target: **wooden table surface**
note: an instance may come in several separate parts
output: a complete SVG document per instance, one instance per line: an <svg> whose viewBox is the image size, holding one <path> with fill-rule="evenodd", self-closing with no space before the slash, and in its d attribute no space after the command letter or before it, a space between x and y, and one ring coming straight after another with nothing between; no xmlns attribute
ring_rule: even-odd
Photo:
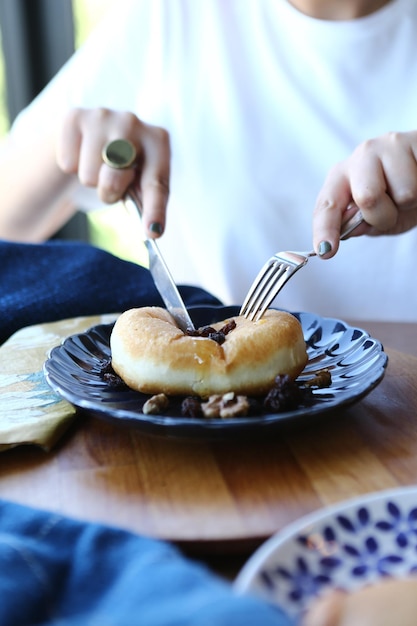
<svg viewBox="0 0 417 626"><path fill-rule="evenodd" d="M300 517L324 506L369 492L417 483L417 324L360 324L383 342L390 359L384 380L369 395L351 407L336 410L309 424L285 424L270 437L258 440L225 442L182 441L145 436L130 428L117 426L95 418L81 416L49 454L33 447L19 447L0 453L0 497L61 512L79 518L114 524L142 533L175 541L189 553L210 562L220 558L219 571L236 573L237 564L247 559L255 548L270 535Z"/></svg>

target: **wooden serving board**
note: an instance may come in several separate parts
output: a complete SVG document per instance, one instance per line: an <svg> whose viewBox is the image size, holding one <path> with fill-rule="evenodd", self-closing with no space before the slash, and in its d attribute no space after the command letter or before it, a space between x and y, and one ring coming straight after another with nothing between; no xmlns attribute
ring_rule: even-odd
<svg viewBox="0 0 417 626"><path fill-rule="evenodd" d="M390 358L385 378L366 398L349 408L332 412L308 424L286 424L267 439L223 442L183 441L146 436L131 427L122 427L90 416L78 416L58 442L49 453L35 446L20 446L0 453L0 497L86 519L120 526L143 534L173 541L188 549L202 554L247 552L288 523L320 507L368 492L417 483L417 358L389 350Z"/></svg>

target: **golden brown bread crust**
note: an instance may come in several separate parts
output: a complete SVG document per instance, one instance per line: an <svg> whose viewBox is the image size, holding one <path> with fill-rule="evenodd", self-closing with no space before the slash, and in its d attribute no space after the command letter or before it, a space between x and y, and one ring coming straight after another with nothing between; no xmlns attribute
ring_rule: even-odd
<svg viewBox="0 0 417 626"><path fill-rule="evenodd" d="M157 307L144 307L126 311L117 320L111 335L110 343L113 370L132 388L147 394L164 393L171 395L186 395L193 394L204 397L217 393L221 394L230 391L251 395L267 393L278 374L287 374L294 378L303 370L307 360L306 348L300 322L290 313L269 310L258 322L252 322L241 316L234 317L236 328L226 335L225 342L221 345L206 337L194 337L186 335L178 328L170 314L164 309ZM222 328L228 320L211 325L216 329Z"/></svg>

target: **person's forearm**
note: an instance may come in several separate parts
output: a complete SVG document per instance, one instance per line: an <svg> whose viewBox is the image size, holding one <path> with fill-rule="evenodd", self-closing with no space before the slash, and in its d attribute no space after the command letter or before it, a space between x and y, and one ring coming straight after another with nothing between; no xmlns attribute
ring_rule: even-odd
<svg viewBox="0 0 417 626"><path fill-rule="evenodd" d="M63 173L56 164L54 138L52 131L41 138L30 138L24 143L10 134L0 145L0 238L9 240L35 242L46 240L68 221L75 209L70 200L69 192L72 185L77 183L76 178Z"/></svg>

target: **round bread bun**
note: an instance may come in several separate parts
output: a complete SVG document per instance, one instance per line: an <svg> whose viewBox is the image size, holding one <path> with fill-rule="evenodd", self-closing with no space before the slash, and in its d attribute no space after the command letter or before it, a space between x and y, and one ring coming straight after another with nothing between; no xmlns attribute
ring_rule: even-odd
<svg viewBox="0 0 417 626"><path fill-rule="evenodd" d="M233 318L237 326L225 336L225 341L221 345L211 338L188 335L178 328L173 318L165 309L157 307L144 307L126 311L117 319L111 335L110 342L113 369L130 388L149 394L164 393L168 395L197 395L203 398L215 394L222 394L232 391L239 394L254 395L266 393L271 387L277 374L287 374L294 379L303 370L307 360L306 347L301 325L297 319L289 313L269 309L259 321L253 322L240 315L212 325L217 331Z"/></svg>

